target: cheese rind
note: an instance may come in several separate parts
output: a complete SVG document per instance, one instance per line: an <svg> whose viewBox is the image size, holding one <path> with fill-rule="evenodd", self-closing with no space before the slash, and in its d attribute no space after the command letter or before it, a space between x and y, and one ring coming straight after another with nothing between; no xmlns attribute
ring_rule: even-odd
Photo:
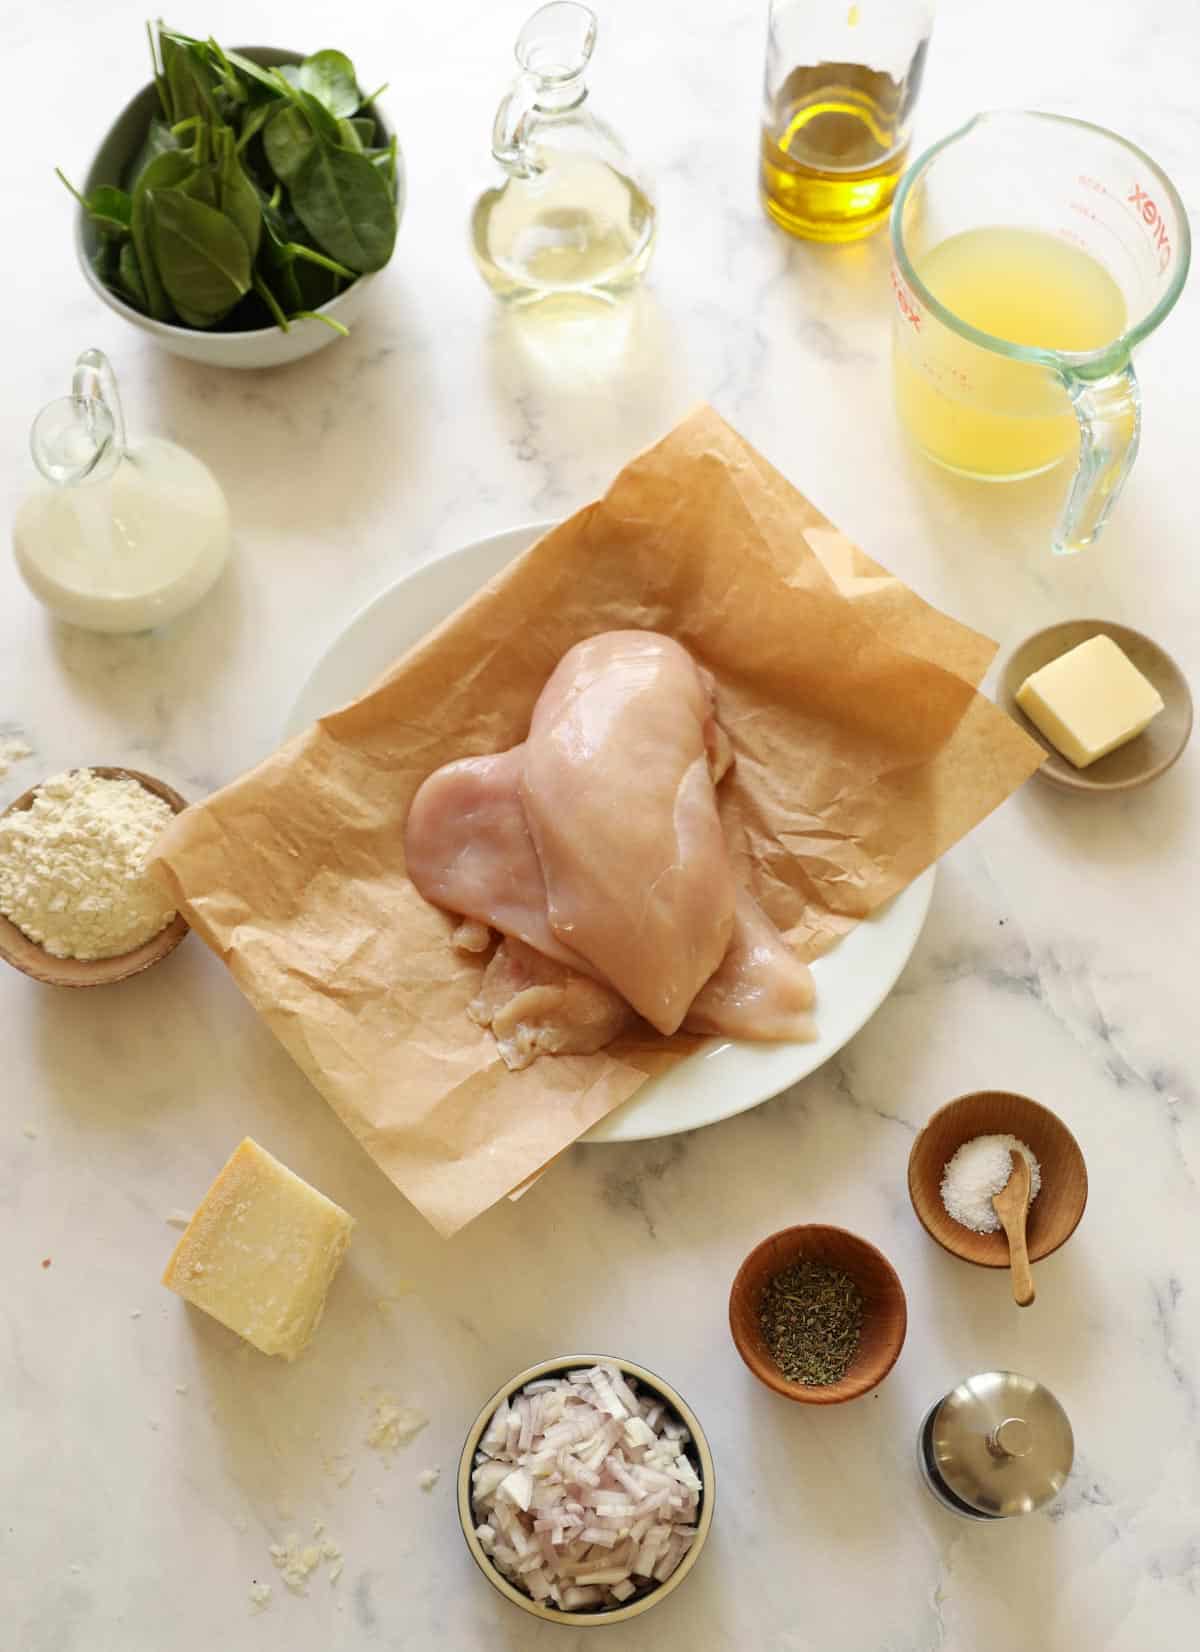
<svg viewBox="0 0 1200 1652"><path fill-rule="evenodd" d="M183 1234L163 1274L162 1283L227 1326L264 1353L292 1361L308 1344L321 1318L327 1293L347 1246L355 1222L345 1211L293 1173L251 1139L245 1138L222 1169Z"/></svg>
<svg viewBox="0 0 1200 1652"><path fill-rule="evenodd" d="M1080 644L1027 677L1016 693L1017 704L1046 738L1077 768L1083 769L1139 735L1164 707L1159 693L1109 636L1100 634Z"/></svg>

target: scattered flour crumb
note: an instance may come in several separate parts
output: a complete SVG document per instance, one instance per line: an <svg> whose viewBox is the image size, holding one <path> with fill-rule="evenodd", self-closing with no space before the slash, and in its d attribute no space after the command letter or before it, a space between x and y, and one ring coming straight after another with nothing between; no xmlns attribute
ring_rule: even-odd
<svg viewBox="0 0 1200 1652"><path fill-rule="evenodd" d="M249 1593L253 1611L257 1613L266 1609L270 1602L272 1595L272 1587L268 1584L255 1582L251 1585Z"/></svg>
<svg viewBox="0 0 1200 1652"><path fill-rule="evenodd" d="M384 1455L385 1459L401 1447L407 1446L428 1423L429 1417L416 1407L398 1406L391 1395L385 1395L375 1401L374 1414L366 1435L366 1443Z"/></svg>
<svg viewBox="0 0 1200 1652"><path fill-rule="evenodd" d="M131 1310L130 1317L135 1320L141 1318L141 1310Z"/></svg>
<svg viewBox="0 0 1200 1652"><path fill-rule="evenodd" d="M418 1484L423 1491L431 1491L435 1486L440 1476L440 1468L434 1467L423 1470L418 1477Z"/></svg>
<svg viewBox="0 0 1200 1652"><path fill-rule="evenodd" d="M82 1570L81 1566L77 1563L72 1563L69 1569L72 1574L79 1575Z"/></svg>
<svg viewBox="0 0 1200 1652"><path fill-rule="evenodd" d="M23 1132L24 1136L31 1140L36 1139L38 1133L35 1127L30 1124L23 1125Z"/></svg>
<svg viewBox="0 0 1200 1652"><path fill-rule="evenodd" d="M171 1210L165 1214L164 1219L167 1225L180 1229L186 1229L190 1224L192 1218L190 1213L180 1210Z"/></svg>
<svg viewBox="0 0 1200 1652"><path fill-rule="evenodd" d="M348 1458L348 1452L337 1452L331 1456L323 1454L323 1464L325 1472L341 1487L346 1486L353 1477L355 1470L355 1466Z"/></svg>
<svg viewBox="0 0 1200 1652"><path fill-rule="evenodd" d="M176 1394L182 1396L188 1394L188 1386L185 1384L177 1384L175 1387Z"/></svg>
<svg viewBox="0 0 1200 1652"><path fill-rule="evenodd" d="M32 750L27 743L18 737L0 738L0 778L4 777L12 766L32 755Z"/></svg>
<svg viewBox="0 0 1200 1652"><path fill-rule="evenodd" d="M290 1533L282 1543L270 1545L269 1553L285 1584L293 1593L307 1595L307 1580L324 1562L330 1565L330 1582L334 1583L341 1574L344 1563L341 1547L326 1534L323 1523L318 1521L314 1523L314 1541L306 1543L297 1532Z"/></svg>

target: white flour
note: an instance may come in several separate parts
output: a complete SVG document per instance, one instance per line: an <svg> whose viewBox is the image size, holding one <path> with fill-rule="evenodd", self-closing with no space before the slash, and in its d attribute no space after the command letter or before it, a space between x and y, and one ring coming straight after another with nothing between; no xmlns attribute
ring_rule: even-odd
<svg viewBox="0 0 1200 1652"><path fill-rule="evenodd" d="M18 737L2 737L0 741L0 779L6 775L11 767L32 755L31 749L26 742Z"/></svg>
<svg viewBox="0 0 1200 1652"><path fill-rule="evenodd" d="M149 850L173 815L169 805L133 780L105 778L84 768L59 775L41 785L30 808L0 819L0 911L53 956L92 959L117 956L132 950L162 930L175 916L167 895L144 869Z"/></svg>

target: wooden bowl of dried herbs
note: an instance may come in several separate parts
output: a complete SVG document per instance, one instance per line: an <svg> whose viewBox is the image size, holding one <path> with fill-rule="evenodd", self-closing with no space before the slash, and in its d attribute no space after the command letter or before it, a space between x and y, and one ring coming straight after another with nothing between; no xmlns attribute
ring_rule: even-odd
<svg viewBox="0 0 1200 1652"><path fill-rule="evenodd" d="M785 1229L762 1241L744 1261L731 1287L729 1314L731 1334L745 1365L772 1391L788 1399L809 1404L837 1404L874 1390L893 1367L904 1345L907 1323L906 1297L898 1274L884 1255L869 1242L839 1227L803 1224Z"/></svg>

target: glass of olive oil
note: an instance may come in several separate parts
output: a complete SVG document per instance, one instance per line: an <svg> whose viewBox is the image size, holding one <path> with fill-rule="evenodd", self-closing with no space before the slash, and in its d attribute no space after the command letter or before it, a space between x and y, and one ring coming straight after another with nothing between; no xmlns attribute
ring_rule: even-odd
<svg viewBox="0 0 1200 1652"><path fill-rule="evenodd" d="M791 234L820 241L843 242L866 236L884 221L907 159L912 112L920 89L934 8L923 0L770 0L760 171L762 197L768 214Z"/></svg>

